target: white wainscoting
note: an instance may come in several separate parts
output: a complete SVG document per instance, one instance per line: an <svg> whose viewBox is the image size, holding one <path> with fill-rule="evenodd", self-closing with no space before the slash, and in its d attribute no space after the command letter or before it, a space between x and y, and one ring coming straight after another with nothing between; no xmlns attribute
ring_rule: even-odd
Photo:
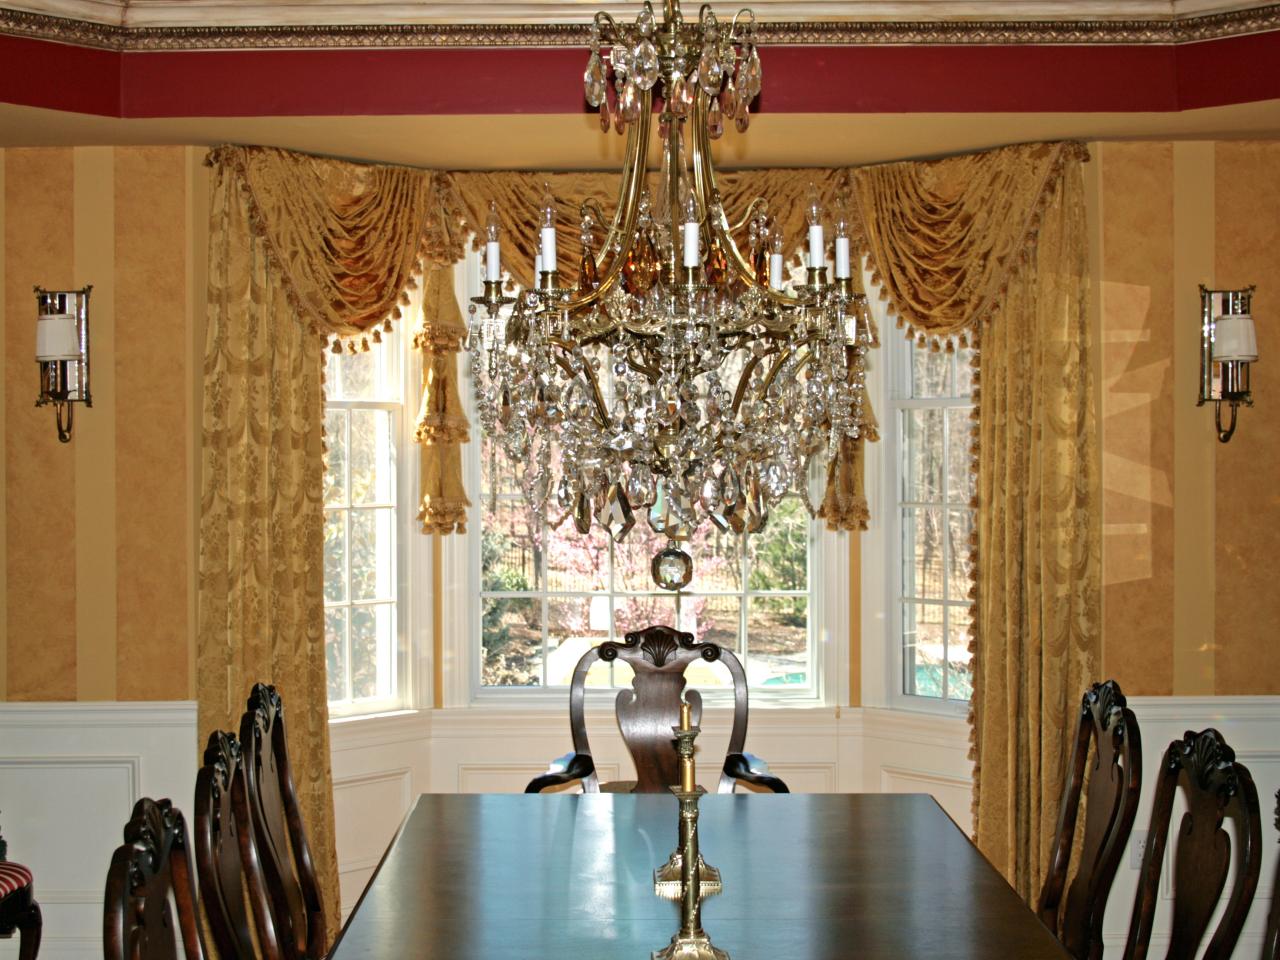
<svg viewBox="0 0 1280 960"><path fill-rule="evenodd" d="M1181 739L1185 731L1215 727L1235 750L1238 761L1250 769L1258 791L1262 815L1263 859L1260 885L1234 956L1246 958L1259 957L1276 874L1277 845L1274 824L1276 792L1280 787L1280 697L1131 697L1128 704L1139 720L1143 750L1143 790L1130 847L1114 883L1103 925L1107 957L1122 956L1140 872L1133 854L1136 835L1149 827L1153 786L1162 755L1171 741ZM1169 941L1169 913L1172 890L1170 858L1178 824L1185 809L1179 798L1174 804L1170 842L1162 872L1162 892L1153 928L1151 956L1162 956ZM1226 883L1226 893L1232 889L1234 871Z"/></svg>
<svg viewBox="0 0 1280 960"><path fill-rule="evenodd" d="M191 702L130 703L0 703L0 821L9 844L9 857L33 868L44 925L40 960L102 956L102 892L112 852L122 841L122 829L136 801L143 796L172 798L188 813L197 769L195 704ZM17 957L18 939L0 940L0 958Z"/></svg>

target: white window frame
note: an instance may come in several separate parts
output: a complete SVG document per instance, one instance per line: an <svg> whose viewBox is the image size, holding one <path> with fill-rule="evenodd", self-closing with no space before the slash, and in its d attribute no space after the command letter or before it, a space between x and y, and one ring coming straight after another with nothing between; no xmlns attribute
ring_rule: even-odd
<svg viewBox="0 0 1280 960"><path fill-rule="evenodd" d="M421 708L431 703L431 637L433 604L430 539L420 534L416 518L420 496L420 458L415 440L417 399L421 390L421 355L411 344L422 306L422 291L410 291L411 303L397 323L400 348L397 365L401 392L399 401L353 402L353 406L392 410L396 493L395 516L395 568L396 638L394 696L329 704L330 718L339 721L364 719Z"/></svg>
<svg viewBox="0 0 1280 960"><path fill-rule="evenodd" d="M478 445L478 420L466 354L460 354L459 377L463 405L472 427L472 438L464 454L464 481L472 502L468 510L467 535L443 537L441 562L443 703L437 706L541 706L561 712L564 708L564 687L487 688L480 685L479 579L481 514L479 457L474 445ZM811 522L810 616L813 676L802 692L756 687L750 693L753 706L822 707L848 702L849 610L848 585L849 535L828 531L822 522ZM461 306L480 291L480 261L471 254L455 270L455 291ZM617 692L613 687L587 690L588 702L611 704ZM703 693L708 706L729 705L733 693L728 690L708 690Z"/></svg>
<svg viewBox="0 0 1280 960"><path fill-rule="evenodd" d="M895 401L905 397L909 389L908 368L904 354L909 344L868 275L863 274L873 318L881 334L881 348L872 351L868 381L868 395L880 424L880 441L866 445L866 490L872 517L861 543L863 705L954 717L967 717L970 701L950 700L904 693L903 686L904 666L902 592L902 543L901 512L898 505L902 459Z"/></svg>

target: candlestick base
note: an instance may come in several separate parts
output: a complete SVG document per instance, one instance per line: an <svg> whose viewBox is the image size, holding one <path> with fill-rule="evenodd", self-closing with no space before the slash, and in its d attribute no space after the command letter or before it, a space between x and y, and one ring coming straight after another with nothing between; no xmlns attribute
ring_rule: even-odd
<svg viewBox="0 0 1280 960"><path fill-rule="evenodd" d="M704 932L690 937L674 936L671 943L666 947L651 954L651 960L730 960L728 953L714 946Z"/></svg>
<svg viewBox="0 0 1280 960"><path fill-rule="evenodd" d="M676 850L670 856L667 862L653 872L655 894L661 898L676 901L680 900L682 895L682 873L683 857L681 851ZM716 895L722 891L722 883L720 871L706 863L700 853L697 860L700 896L704 898Z"/></svg>

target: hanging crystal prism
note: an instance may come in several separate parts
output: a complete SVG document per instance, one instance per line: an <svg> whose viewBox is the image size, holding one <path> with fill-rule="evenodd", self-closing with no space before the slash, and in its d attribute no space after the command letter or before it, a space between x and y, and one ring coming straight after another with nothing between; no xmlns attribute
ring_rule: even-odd
<svg viewBox="0 0 1280 960"><path fill-rule="evenodd" d="M666 90L666 98L672 114L677 117L687 116L691 104L686 95L688 85L683 74L677 72Z"/></svg>
<svg viewBox="0 0 1280 960"><path fill-rule="evenodd" d="M615 542L621 543L635 524L635 519L630 502L625 491L620 483L612 482L605 493L603 508L599 518L601 523Z"/></svg>
<svg viewBox="0 0 1280 960"><path fill-rule="evenodd" d="M712 98L710 104L707 117L707 126L709 135L711 139L718 139L724 134L724 124L722 112L718 98Z"/></svg>
<svg viewBox="0 0 1280 960"><path fill-rule="evenodd" d="M657 81L659 74L659 62L657 50L652 42L648 40L643 40L636 46L632 63L632 75L637 85L642 91L651 89Z"/></svg>
<svg viewBox="0 0 1280 960"><path fill-rule="evenodd" d="M592 516L592 509L590 501L585 492L579 492L574 503L573 516L574 526L580 534L587 535L590 531Z"/></svg>
<svg viewBox="0 0 1280 960"><path fill-rule="evenodd" d="M597 51L593 50L584 73L584 91L587 102L593 107L599 107L605 100L607 85L603 62Z"/></svg>

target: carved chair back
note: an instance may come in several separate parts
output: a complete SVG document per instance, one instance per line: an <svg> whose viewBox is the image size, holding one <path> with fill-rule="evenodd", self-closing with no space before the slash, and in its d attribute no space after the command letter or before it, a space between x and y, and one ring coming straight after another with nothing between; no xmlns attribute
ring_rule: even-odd
<svg viewBox="0 0 1280 960"><path fill-rule="evenodd" d="M1097 960L1103 955L1102 925L1109 892L1122 859L1138 808L1142 769L1141 737L1137 721L1117 683L1112 680L1090 686L1082 698L1073 750L1065 781L1050 864L1037 908L1043 922L1056 934L1076 960ZM1085 824L1076 874L1068 888L1067 880L1082 794L1087 796Z"/></svg>
<svg viewBox="0 0 1280 960"><path fill-rule="evenodd" d="M203 960L205 953L200 930L194 878L190 868L184 817L168 800L142 799L135 805L131 819L124 828L124 844L115 850L108 872L104 900L104 954L107 960ZM177 925L172 914L176 908Z"/></svg>
<svg viewBox="0 0 1280 960"><path fill-rule="evenodd" d="M204 756L204 765L197 774L194 815L194 842L197 872L208 922L219 956L228 958L261 956L265 960L278 960L280 953L271 921L270 907L251 825L240 744L235 734L215 730L210 736ZM257 925L258 947L256 951L252 928Z"/></svg>
<svg viewBox="0 0 1280 960"><path fill-rule="evenodd" d="M282 701L275 687L259 683L253 687L241 724L240 737L249 819L274 921L274 935L284 960L319 959L325 950L325 921L317 878L309 848L289 764Z"/></svg>
<svg viewBox="0 0 1280 960"><path fill-rule="evenodd" d="M594 663L618 661L628 664L634 672L632 687L619 691L616 700L616 714L621 734L635 765L637 777L633 793L665 793L670 785L679 782L678 756L673 748L673 727L678 725L682 696L690 704L693 724L701 723L702 699L697 689L686 689L685 671L693 662L724 663L733 682L734 710L727 757L742 757L747 731L747 683L741 663L732 652L716 644L695 642L692 635L666 626L655 626L626 634L622 642L605 641L582 656L576 666L570 685L570 725L575 753L580 757L591 757L585 722L585 679ZM598 792L601 788L594 768L581 778L584 792ZM716 792L732 793L735 777L722 770Z"/></svg>
<svg viewBox="0 0 1280 960"><path fill-rule="evenodd" d="M1188 731L1181 740L1172 742L1164 755L1156 782L1149 830L1124 960L1144 960L1147 955L1156 905L1160 895L1160 873L1168 838L1175 793L1181 790L1187 809L1177 830L1177 845L1172 858L1174 895L1168 960L1194 960L1225 888L1233 853L1236 859L1236 879L1220 921L1201 957L1205 960L1225 960L1232 955L1257 887L1261 866L1261 828L1258 796L1249 769L1235 761L1235 753L1212 727L1198 733ZM1222 824L1227 817L1234 821L1238 849L1233 851L1231 839Z"/></svg>
<svg viewBox="0 0 1280 960"><path fill-rule="evenodd" d="M1262 960L1280 960L1280 857L1277 861L1275 880L1272 887L1271 908L1269 912L1262 955ZM1280 832L1280 788L1276 792L1275 825L1276 829Z"/></svg>

